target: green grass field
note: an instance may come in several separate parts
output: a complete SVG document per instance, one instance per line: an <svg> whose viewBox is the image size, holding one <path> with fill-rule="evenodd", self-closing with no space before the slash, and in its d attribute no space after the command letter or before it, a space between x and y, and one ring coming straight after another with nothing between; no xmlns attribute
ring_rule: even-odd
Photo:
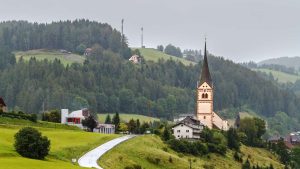
<svg viewBox="0 0 300 169"><path fill-rule="evenodd" d="M251 70L263 72L268 74L271 73L273 75L274 79L278 79L278 82L283 83L291 82L293 83L298 80L300 79L300 76L290 74L278 71L268 69L264 69L260 68L261 69L253 69Z"/></svg>
<svg viewBox="0 0 300 169"><path fill-rule="evenodd" d="M223 156L215 154L210 154L208 158L208 156L202 157L197 157L188 155L178 154L167 147L167 151L163 150L168 146L164 144L158 136L146 135L144 136L140 136L127 141L119 145L115 148L110 151L101 158L98 162L100 166L106 169L110 168L119 169L123 169L127 166L131 166L135 164L141 165L142 168L153 169L178 169L189 168L189 159L192 159L192 169L203 169L205 165L211 165L215 167L215 169L241 169L241 163L235 161L233 157L233 151L228 151L227 155ZM251 162L256 165L256 164L268 166L272 163L275 168L280 169L284 167L278 162L276 157L269 152L265 150L258 148L253 148L242 146L241 150L245 158L249 156ZM160 158L159 164L155 164L148 159ZM168 161L172 157L172 162Z"/></svg>
<svg viewBox="0 0 300 169"><path fill-rule="evenodd" d="M46 158L45 160L37 160L25 158L22 157L15 151L13 146L14 142L14 135L22 126L20 121L12 125L4 124L0 124L0 169L59 169L82 168L71 164L71 158L78 158L91 149L100 145L114 138L119 137L119 135L111 135L95 133L86 132L78 130L71 128L65 128L58 124L54 129L52 125L46 124L41 124L36 127L41 133L49 138L51 142L50 154Z"/></svg>
<svg viewBox="0 0 300 169"><path fill-rule="evenodd" d="M71 54L63 53L57 50L38 49L38 50L21 51L15 52L14 53L16 57L17 61L18 61L22 56L24 60L27 61L32 57L34 57L38 60L42 60L46 59L49 61L53 61L55 58L60 60L64 65L71 64L75 62L78 63L83 63L84 59L84 57L76 54Z"/></svg>
<svg viewBox="0 0 300 169"><path fill-rule="evenodd" d="M129 122L130 119L135 119L133 120L139 119L141 123L142 122L158 121L160 121L160 119L147 116L134 114L120 114L120 118L122 122ZM105 122L105 119L108 114L98 114L98 118L99 122ZM114 115L115 114L110 114L111 119Z"/></svg>
<svg viewBox="0 0 300 169"><path fill-rule="evenodd" d="M139 49L140 52L143 57L144 55L145 60L153 61L156 62L160 59L168 60L171 59L175 61L177 61L181 62L185 65L195 64L197 63L186 60L182 58L180 58L166 54L165 53L152 48L133 48L133 50L135 49Z"/></svg>

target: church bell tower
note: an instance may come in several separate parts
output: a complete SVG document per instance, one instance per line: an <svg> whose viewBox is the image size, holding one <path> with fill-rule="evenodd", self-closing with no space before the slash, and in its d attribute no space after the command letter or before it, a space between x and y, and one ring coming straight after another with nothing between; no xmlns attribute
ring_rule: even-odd
<svg viewBox="0 0 300 169"><path fill-rule="evenodd" d="M197 85L196 112L196 116L198 120L206 126L211 129L213 126L213 83L210 75L207 58L206 41L205 42L204 56L202 70L200 78L200 80Z"/></svg>

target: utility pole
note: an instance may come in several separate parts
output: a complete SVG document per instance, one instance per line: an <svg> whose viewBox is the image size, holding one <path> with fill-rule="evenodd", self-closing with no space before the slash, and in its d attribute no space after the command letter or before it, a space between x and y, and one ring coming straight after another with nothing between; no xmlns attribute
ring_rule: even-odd
<svg viewBox="0 0 300 169"><path fill-rule="evenodd" d="M141 27L141 48L143 48L144 47L143 42L143 27Z"/></svg>
<svg viewBox="0 0 300 169"><path fill-rule="evenodd" d="M121 22L121 45L123 49L124 38L123 29L124 19L122 19Z"/></svg>

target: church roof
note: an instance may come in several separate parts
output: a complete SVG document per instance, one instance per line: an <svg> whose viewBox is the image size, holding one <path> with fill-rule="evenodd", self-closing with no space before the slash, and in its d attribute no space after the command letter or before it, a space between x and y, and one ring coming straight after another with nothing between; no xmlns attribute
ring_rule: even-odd
<svg viewBox="0 0 300 169"><path fill-rule="evenodd" d="M205 82L212 87L212 81L209 70L207 58L206 42L205 40L205 43L204 56L202 70L200 80L200 85L204 83Z"/></svg>

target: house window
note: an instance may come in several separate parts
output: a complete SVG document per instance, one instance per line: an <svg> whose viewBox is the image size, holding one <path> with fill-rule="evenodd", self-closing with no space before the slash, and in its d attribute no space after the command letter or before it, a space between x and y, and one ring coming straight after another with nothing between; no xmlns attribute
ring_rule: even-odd
<svg viewBox="0 0 300 169"><path fill-rule="evenodd" d="M179 134L178 137L180 137Z"/></svg>
<svg viewBox="0 0 300 169"><path fill-rule="evenodd" d="M180 130L177 130L177 133L180 133Z"/></svg>
<svg viewBox="0 0 300 169"><path fill-rule="evenodd" d="M186 132L189 132L189 130L186 130Z"/></svg>

